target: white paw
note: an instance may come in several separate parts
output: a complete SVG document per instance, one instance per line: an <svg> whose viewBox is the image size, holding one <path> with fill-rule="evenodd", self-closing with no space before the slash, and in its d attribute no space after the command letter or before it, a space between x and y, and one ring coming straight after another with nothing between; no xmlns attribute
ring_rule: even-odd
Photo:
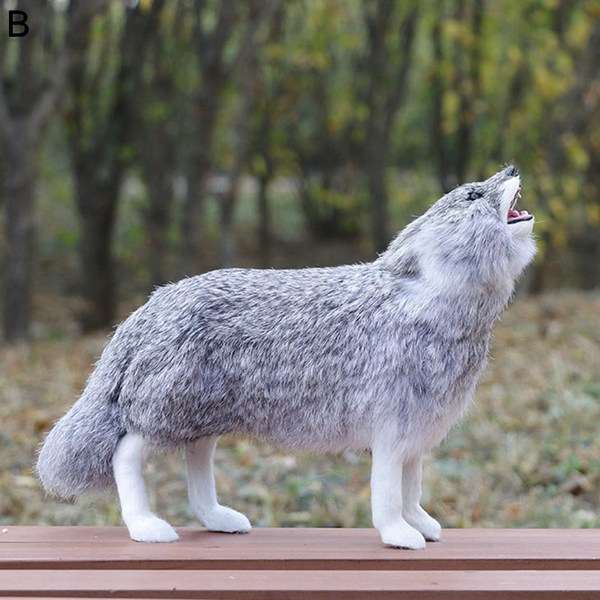
<svg viewBox="0 0 600 600"><path fill-rule="evenodd" d="M130 536L133 540L141 542L174 542L180 539L174 528L170 526L167 522L153 515L146 515L144 516L138 516L130 518L126 521Z"/></svg>
<svg viewBox="0 0 600 600"><path fill-rule="evenodd" d="M425 510L420 507L415 511L403 514L405 519L409 524L420 532L424 536L426 540L435 542L440 541L442 528L438 521L431 517Z"/></svg>
<svg viewBox="0 0 600 600"><path fill-rule="evenodd" d="M387 526L379 528L379 532L381 536L382 542L386 545L399 548L413 549L414 550L425 549L426 545L425 539L422 534L402 519L397 522Z"/></svg>
<svg viewBox="0 0 600 600"><path fill-rule="evenodd" d="M233 533L247 533L251 530L251 526L250 522L245 515L228 507L218 506L200 519L210 531Z"/></svg>

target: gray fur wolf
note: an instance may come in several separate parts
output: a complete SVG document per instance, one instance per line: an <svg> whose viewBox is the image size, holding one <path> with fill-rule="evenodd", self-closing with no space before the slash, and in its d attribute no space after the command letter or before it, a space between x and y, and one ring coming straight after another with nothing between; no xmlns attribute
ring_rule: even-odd
<svg viewBox="0 0 600 600"><path fill-rule="evenodd" d="M422 454L438 444L470 405L479 376L485 367L492 325L511 297L516 279L535 255L532 214L514 208L520 195L520 176L511 165L485 181L465 184L445 195L399 233L382 255L369 264L294 270L218 270L159 288L115 330L78 401L50 432L39 455L37 470L46 491L66 498L116 485L124 521L134 541L167 542L179 539L175 530L151 511L141 469L149 451L185 448L190 502L194 514L210 531L247 532L252 528L246 516L217 502L213 473L213 455L219 435L252 436L294 449L334 452L345 449L372 450L372 518L384 544L401 548L422 549L426 540L440 540L441 526L420 507Z"/></svg>

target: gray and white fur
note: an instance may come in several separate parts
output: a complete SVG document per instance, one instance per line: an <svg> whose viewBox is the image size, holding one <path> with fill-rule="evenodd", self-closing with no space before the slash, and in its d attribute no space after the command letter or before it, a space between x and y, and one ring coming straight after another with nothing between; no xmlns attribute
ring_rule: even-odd
<svg viewBox="0 0 600 600"><path fill-rule="evenodd" d="M511 297L515 280L534 256L533 216L513 208L521 189L517 170L511 165L484 182L468 183L448 193L400 233L373 263L337 267L294 270L218 270L161 287L116 329L78 401L50 432L40 453L37 470L47 492L67 498L117 485L123 518L133 539L141 541L177 541L175 529L151 512L141 471L149 450L185 448L191 509L209 530L246 533L252 526L243 514L218 504L213 477L213 454L219 436L231 434L256 437L291 448L323 452L368 449L372 450L372 520L385 545L417 549L440 538L441 526L420 507L422 453L440 443L471 402L478 378L485 367L492 325Z"/></svg>

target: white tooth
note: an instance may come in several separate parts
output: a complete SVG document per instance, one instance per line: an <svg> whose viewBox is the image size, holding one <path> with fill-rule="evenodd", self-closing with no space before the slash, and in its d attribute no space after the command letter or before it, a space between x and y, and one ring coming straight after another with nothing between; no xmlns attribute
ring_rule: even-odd
<svg viewBox="0 0 600 600"><path fill-rule="evenodd" d="M503 183L502 195L500 203L501 209L501 216L507 215L510 209L512 209L516 203L517 199L517 193L520 187L520 181L519 177L514 177Z"/></svg>

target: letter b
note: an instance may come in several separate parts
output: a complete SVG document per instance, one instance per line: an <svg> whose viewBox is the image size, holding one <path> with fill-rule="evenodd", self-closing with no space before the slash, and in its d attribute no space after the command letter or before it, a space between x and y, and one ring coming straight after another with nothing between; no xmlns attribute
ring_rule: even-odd
<svg viewBox="0 0 600 600"><path fill-rule="evenodd" d="M9 18L9 37L22 37L27 35L29 31L29 27L26 23L28 18L26 12L19 10L8 10ZM20 28L19 30L15 31L16 28Z"/></svg>

